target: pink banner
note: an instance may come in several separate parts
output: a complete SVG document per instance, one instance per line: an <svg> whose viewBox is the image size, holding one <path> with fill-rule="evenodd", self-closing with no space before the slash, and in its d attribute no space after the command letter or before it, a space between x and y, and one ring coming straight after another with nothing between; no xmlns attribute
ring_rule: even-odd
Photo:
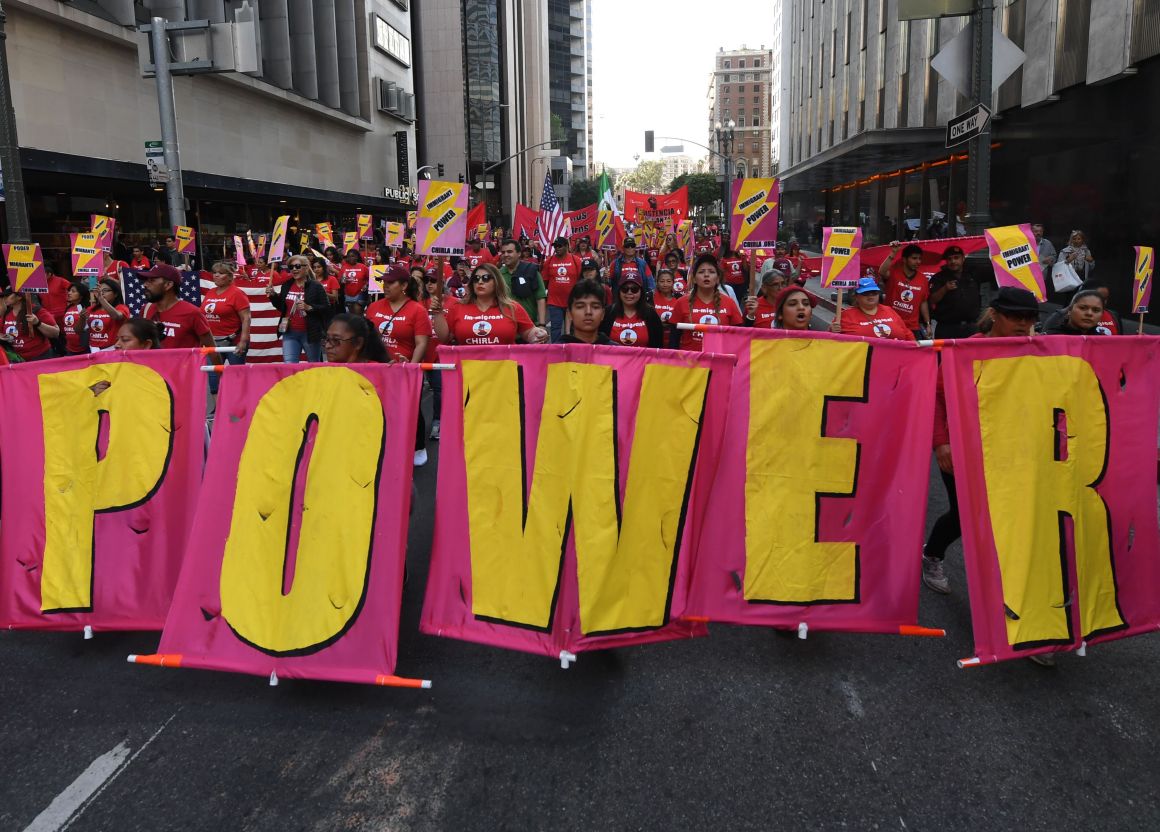
<svg viewBox="0 0 1160 832"><path fill-rule="evenodd" d="M704 351L738 355L724 446L704 525L698 531L696 568L687 613L717 621L791 628L899 633L916 624L925 513L929 484L936 355L913 345L817 333L715 328L705 334Z"/></svg>
<svg viewBox="0 0 1160 832"><path fill-rule="evenodd" d="M704 626L683 619L693 531L701 522L723 435L733 357L580 345L439 348L440 361L455 361L458 370L445 374L434 540L421 631L566 659L579 651L705 635Z"/></svg>
<svg viewBox="0 0 1160 832"><path fill-rule="evenodd" d="M229 369L223 376L213 439L186 559L156 657L143 657L148 662L256 674L388 685L395 666L411 486L413 446L422 374L418 365L355 364L342 366L270 365Z"/></svg>
<svg viewBox="0 0 1160 832"><path fill-rule="evenodd" d="M85 356L22 364L0 369L0 411L15 418L0 419L0 446L3 456L0 484L0 627L78 631L87 625L99 630L160 629L168 610L192 519L204 448L205 380L200 368L204 358L195 350L107 351Z"/></svg>
<svg viewBox="0 0 1160 832"><path fill-rule="evenodd" d="M1157 413L1160 409L1160 338L1084 338L1058 337L960 340L942 353L948 417L970 595L976 655L961 662L968 667L1156 631L1160 624L1160 534L1157 524L1156 483Z"/></svg>

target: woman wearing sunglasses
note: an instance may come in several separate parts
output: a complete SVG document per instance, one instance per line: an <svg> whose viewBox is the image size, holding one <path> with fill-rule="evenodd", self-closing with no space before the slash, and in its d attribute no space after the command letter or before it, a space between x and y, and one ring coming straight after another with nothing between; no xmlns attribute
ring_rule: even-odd
<svg viewBox="0 0 1160 832"><path fill-rule="evenodd" d="M282 313L278 328L283 340L283 363L299 363L303 351L310 362L322 361L322 339L330 317L330 306L326 291L322 285L311 278L311 268L308 259L300 254L290 257L287 266L291 278L278 286L267 287L272 305Z"/></svg>
<svg viewBox="0 0 1160 832"><path fill-rule="evenodd" d="M491 264L480 264L472 273L465 297L457 302L453 301L444 304L442 297L436 298L431 308L436 336L441 343L467 345L495 345L512 344L518 341L529 343L547 343L548 330L534 325L524 308L512 299L497 268Z"/></svg>
<svg viewBox="0 0 1160 832"><path fill-rule="evenodd" d="M609 314L605 316L601 327L612 343L625 346L662 348L666 345L663 326L654 308L643 298L643 288L639 276L627 275L622 279L618 288L618 296Z"/></svg>

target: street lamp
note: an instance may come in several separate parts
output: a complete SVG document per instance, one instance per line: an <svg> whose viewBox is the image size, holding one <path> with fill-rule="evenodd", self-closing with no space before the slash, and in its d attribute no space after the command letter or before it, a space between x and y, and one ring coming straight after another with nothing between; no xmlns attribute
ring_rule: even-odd
<svg viewBox="0 0 1160 832"><path fill-rule="evenodd" d="M722 232L723 250L728 250L729 246L730 222L727 214L731 200L732 162L731 155L734 149L735 131L736 123L730 119L724 126L719 120L714 124L714 132L718 153L722 160L722 178L723 182L722 211Z"/></svg>

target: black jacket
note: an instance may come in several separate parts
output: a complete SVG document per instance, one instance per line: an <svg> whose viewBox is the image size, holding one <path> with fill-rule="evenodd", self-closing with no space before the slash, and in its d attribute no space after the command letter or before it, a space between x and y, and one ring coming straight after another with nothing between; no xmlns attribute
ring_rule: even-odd
<svg viewBox="0 0 1160 832"><path fill-rule="evenodd" d="M332 315L332 310L324 287L315 280L308 279L304 285L304 302L313 308L306 315L307 341L313 344L321 341ZM278 293L271 297L271 304L285 316L287 311L287 297L294 280L290 279L281 285Z"/></svg>

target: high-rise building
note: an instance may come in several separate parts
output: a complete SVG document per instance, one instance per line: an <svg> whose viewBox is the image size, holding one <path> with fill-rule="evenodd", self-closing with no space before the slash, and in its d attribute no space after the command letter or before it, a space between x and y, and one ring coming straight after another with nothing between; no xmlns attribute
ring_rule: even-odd
<svg viewBox="0 0 1160 832"><path fill-rule="evenodd" d="M592 122L591 117L591 0L548 0L549 34L549 81L551 114L564 131L566 143L561 149L561 154L572 159L573 174L578 178L586 178L590 175Z"/></svg>
<svg viewBox="0 0 1160 832"><path fill-rule="evenodd" d="M698 171L700 166L700 160L694 160L684 152L684 146L676 146L670 152L666 152L670 148L661 148L660 160L662 164L662 175L661 179L662 187L667 188L670 182L678 176Z"/></svg>
<svg viewBox="0 0 1160 832"><path fill-rule="evenodd" d="M277 214L288 213L303 227L324 219L353 230L356 211L400 219L413 205L414 99L410 17L405 3L316 0L312 2L211 0L97 0L83 3L5 3L9 66L33 236L60 268L68 263L68 233L88 228L90 212L115 216L121 244L146 244L170 231L165 194L150 187L144 142L161 139L155 81L142 75L137 48L145 37L136 30L156 15L173 22L208 21L215 24L254 20L260 33L260 62L254 72L175 76L174 95L188 220L204 250L221 252L221 243L243 230L270 231ZM187 40L174 42L171 58L188 62L208 55L205 38L189 30Z"/></svg>
<svg viewBox="0 0 1160 832"><path fill-rule="evenodd" d="M503 222L512 216L516 202L537 205L545 173L551 171L548 51L548 0L428 0L412 5L417 61L419 163L434 168L443 165L445 179L470 182L474 199L485 198L492 222Z"/></svg>
<svg viewBox="0 0 1160 832"><path fill-rule="evenodd" d="M947 122L971 108L971 100L932 68L930 60L959 36L969 37L968 17L898 21L896 4L876 0L784 0L783 51L782 218L806 244L820 225L861 225L870 244L916 235L937 236L960 233L967 224L967 144L946 149ZM1160 150L1160 112L1148 103L1160 100L1160 4L1151 0L998 0L994 9L996 28L1025 54L1025 60L997 89L990 128L991 182L990 221L995 225L1042 221L1057 249L1066 243L1071 229L1083 229L1099 264L1097 274L1111 286L1113 307L1126 307L1135 245L1160 225L1156 194L1160 188L1160 172L1152 161Z"/></svg>
<svg viewBox="0 0 1160 832"><path fill-rule="evenodd" d="M722 48L717 52L709 92L709 146L717 150L715 125L734 123L734 141L731 158L737 177L758 177L771 176L774 170L772 148L772 115L773 51L762 45L757 49L742 48L727 51ZM720 173L720 161L714 155L712 164L715 171Z"/></svg>

